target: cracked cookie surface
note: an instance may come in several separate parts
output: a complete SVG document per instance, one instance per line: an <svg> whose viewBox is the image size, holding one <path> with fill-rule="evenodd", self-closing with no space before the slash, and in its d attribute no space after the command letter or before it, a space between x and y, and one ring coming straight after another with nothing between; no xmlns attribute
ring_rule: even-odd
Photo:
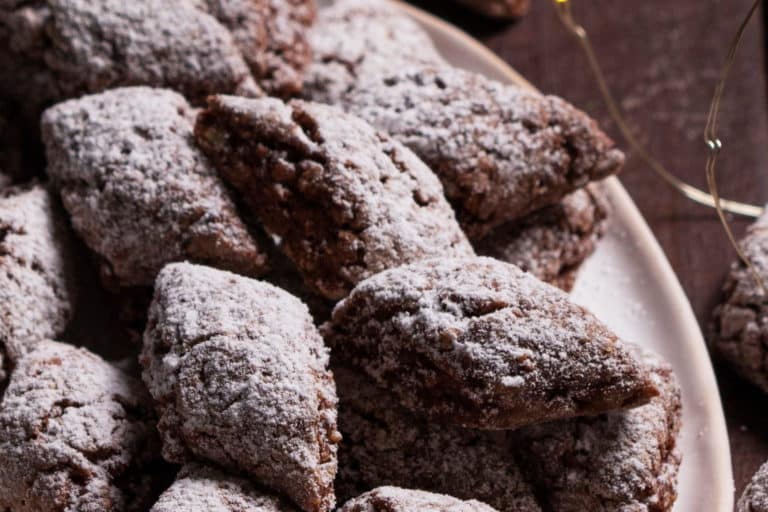
<svg viewBox="0 0 768 512"><path fill-rule="evenodd" d="M643 404L659 393L644 364L633 356L628 346L588 311L572 303L564 292L542 282L514 266L489 258L480 257L471 259L433 259L384 271L361 283L333 309L332 321L323 325L324 338L341 361L365 371L381 387L394 392L406 408L437 420L466 427L503 430L549 420L588 415Z"/></svg>
<svg viewBox="0 0 768 512"><path fill-rule="evenodd" d="M215 468L194 463L183 466L171 487L162 494L149 512L295 512L298 510L278 497L261 490L247 480L229 475Z"/></svg>
<svg viewBox="0 0 768 512"><path fill-rule="evenodd" d="M495 258L515 265L537 277L566 291L570 290L573 286L578 269L585 259L591 255L607 228L608 223L609 207L604 191L596 183L567 195L560 203L543 209L528 216L521 221L502 225L474 244L478 254Z"/></svg>
<svg viewBox="0 0 768 512"><path fill-rule="evenodd" d="M17 360L31 349L41 340L57 337L63 333L73 314L76 292L71 233L62 218L63 213L49 190L39 184L26 187L10 188L0 191L0 387Z"/></svg>
<svg viewBox="0 0 768 512"><path fill-rule="evenodd" d="M311 60L311 50L306 35L315 18L317 8L313 0L193 0L200 6L215 17L231 31L235 42L242 54L259 86L270 95L285 97L293 96L301 92L304 71Z"/></svg>
<svg viewBox="0 0 768 512"><path fill-rule="evenodd" d="M722 302L714 311L710 340L711 349L734 368L741 375L768 394L768 298L747 266L742 261L736 261L732 265L723 287ZM768 282L768 215L764 215L748 228L746 236L740 241L739 245L745 255L764 282Z"/></svg>
<svg viewBox="0 0 768 512"><path fill-rule="evenodd" d="M257 275L265 271L266 257L237 213L235 205L213 167L194 144L193 133L194 111L180 95L168 90L143 87L124 88L61 103L46 111L41 125L49 163L48 172L59 192L77 233L100 260L103 282L113 288L151 286L157 273L166 263L187 260L202 263L248 275Z"/></svg>
<svg viewBox="0 0 768 512"><path fill-rule="evenodd" d="M213 17L197 8L189 0L44 0L35 2L5 2L0 10L0 61L6 71L0 79L0 92L25 106L29 119L35 119L46 106L63 100L120 86L145 85L177 90L196 103L202 103L207 95L215 93L257 95L261 93L229 31Z"/></svg>
<svg viewBox="0 0 768 512"><path fill-rule="evenodd" d="M417 489L454 496L461 499L477 499L505 512L535 512L540 510L532 489L521 469L507 452L503 438L495 433L482 432L428 421L408 411L399 404L395 396L375 386L369 378L360 372L334 363L332 367L336 379L339 397L339 427L343 437L339 452L339 473L336 483L337 498L344 501L375 487L387 485Z"/></svg>
<svg viewBox="0 0 768 512"><path fill-rule="evenodd" d="M624 161L624 155L598 127L595 121L560 98L540 95L517 86L500 83L470 72L448 67L415 66L394 73L373 75L363 79L342 98L344 108L386 132L409 148L437 174L464 230L472 240L480 239L493 228L559 202L564 196L588 183L618 172Z"/></svg>
<svg viewBox="0 0 768 512"><path fill-rule="evenodd" d="M42 341L32 351L20 359L12 374L0 408L0 504L0 508L20 512L63 512L142 511L154 500L151 466L159 448L148 395L139 382L86 350L51 341Z"/></svg>
<svg viewBox="0 0 768 512"><path fill-rule="evenodd" d="M682 421L680 391L670 367L653 353L637 350L637 357L644 360L660 393L647 404L630 410L527 427L512 433L511 449L518 457L530 478L545 509L565 512L630 510L640 512L667 512L672 509L677 495L677 476L682 456L677 441Z"/></svg>
<svg viewBox="0 0 768 512"><path fill-rule="evenodd" d="M297 266L309 287L330 299L341 299L358 282L385 269L434 256L471 256L474 252L458 225L437 178L413 153L362 121L330 106L300 101L285 103L273 98L252 100L227 96L216 96L209 99L209 107L199 115L195 129L197 141L227 181L259 217L267 231L281 239L281 247Z"/></svg>
<svg viewBox="0 0 768 512"><path fill-rule="evenodd" d="M414 511L437 512L496 512L494 508L474 500L464 501L448 496L416 490L405 489L394 487L379 487L353 499L340 508L339 512L410 512Z"/></svg>
<svg viewBox="0 0 768 512"><path fill-rule="evenodd" d="M737 512L768 512L768 462L761 466L745 489L737 504L736 508Z"/></svg>
<svg viewBox="0 0 768 512"><path fill-rule="evenodd" d="M254 480L287 496L307 512L325 512L334 506L333 482L336 472L336 452L340 436L336 430L336 393L332 374L327 370L328 353L305 305L286 292L269 284L202 266L180 263L168 265L158 276L142 351L143 378L156 402L163 441L163 455L168 461L180 463L195 459L209 460L227 469L248 474Z"/></svg>
<svg viewBox="0 0 768 512"><path fill-rule="evenodd" d="M337 0L333 5L320 10L317 23L310 32L309 37L313 52L312 62L307 71L304 86L304 96L310 100L323 103L338 104L344 94L356 84L359 78L371 75L394 72L417 63L438 65L444 62L427 33L414 21L388 0Z"/></svg>

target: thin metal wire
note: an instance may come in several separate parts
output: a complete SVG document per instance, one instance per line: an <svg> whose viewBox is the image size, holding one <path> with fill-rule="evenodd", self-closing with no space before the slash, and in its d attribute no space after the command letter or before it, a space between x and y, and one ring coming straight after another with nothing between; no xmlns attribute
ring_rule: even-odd
<svg viewBox="0 0 768 512"><path fill-rule="evenodd" d="M554 0L561 20L567 29L575 36L586 56L602 97L612 117L625 139L637 155L655 172L664 180L690 200L709 207L718 208L713 195L684 182L669 171L657 160L653 157L637 139L627 125L616 102L611 94L585 29L574 21L572 14L570 0ZM719 199L722 209L728 212L754 218L759 217L763 211L762 207L726 199Z"/></svg>
<svg viewBox="0 0 768 512"><path fill-rule="evenodd" d="M735 57L741 45L747 27L757 10L761 0L755 0L752 5L746 17L742 22L732 43L712 100L708 114L704 134L704 140L708 150L708 156L706 166L706 176L708 187L715 201L715 207L719 218L729 240L740 258L747 266L764 294L766 293L766 287L759 273L744 252L736 240L725 214L720 196L716 178L716 169L717 159L723 145L717 135L717 127L721 101L726 82L735 61Z"/></svg>
<svg viewBox="0 0 768 512"><path fill-rule="evenodd" d="M717 135L717 126L721 101L726 82L747 27L757 11L761 0L754 1L747 15L740 25L728 53L726 63L722 70L708 114L704 135L704 139L708 149L708 155L705 172L709 193L688 184L679 179L654 158L636 138L626 123L616 102L611 94L585 29L573 19L570 0L554 0L557 12L563 24L579 43L586 56L602 97L612 118L626 140L638 156L658 175L686 197L695 202L715 209L728 238L740 258L749 269L762 291L766 294L766 288L761 277L736 241L725 214L727 212L755 218L759 217L765 210L761 207L721 198L719 192L715 173L717 158L723 146Z"/></svg>

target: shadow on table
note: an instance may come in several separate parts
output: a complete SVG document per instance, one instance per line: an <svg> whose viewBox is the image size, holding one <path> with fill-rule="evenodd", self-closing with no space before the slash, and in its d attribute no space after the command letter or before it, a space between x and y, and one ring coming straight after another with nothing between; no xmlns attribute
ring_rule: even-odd
<svg viewBox="0 0 768 512"><path fill-rule="evenodd" d="M768 442L768 396L757 388L739 377L731 369L720 363L716 363L715 368L727 421L732 455L732 459L739 462L734 468L734 475L737 497L741 494L743 489L759 466L768 460L768 450L754 448L758 446L763 448Z"/></svg>

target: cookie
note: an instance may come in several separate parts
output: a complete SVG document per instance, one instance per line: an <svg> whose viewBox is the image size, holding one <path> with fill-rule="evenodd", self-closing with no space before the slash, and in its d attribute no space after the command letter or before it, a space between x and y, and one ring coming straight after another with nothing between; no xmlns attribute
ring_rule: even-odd
<svg viewBox="0 0 768 512"><path fill-rule="evenodd" d="M355 85L359 77L395 72L418 63L426 65L440 64L444 62L427 33L400 9L388 0L338 0L331 6L320 10L317 23L310 32L309 39L313 52L312 62L307 71L304 86L304 97L313 101L332 104L339 103L344 93Z"/></svg>
<svg viewBox="0 0 768 512"><path fill-rule="evenodd" d="M196 7L188 0L44 0L33 3L6 2L0 10L0 63L5 71L0 79L0 94L24 105L29 119L35 119L46 106L63 100L120 86L141 85L170 88L179 91L193 102L202 103L207 95L215 93L257 95L261 93L230 32L212 16Z"/></svg>
<svg viewBox="0 0 768 512"><path fill-rule="evenodd" d="M343 438L339 451L339 473L336 483L337 498L342 502L376 486L391 485L451 495L461 499L477 499L505 512L535 512L540 510L532 489L516 462L507 452L503 439L493 433L465 429L428 421L411 413L398 404L394 396L378 388L364 375L347 367L334 364L332 368L336 379L339 396L339 425Z"/></svg>
<svg viewBox="0 0 768 512"><path fill-rule="evenodd" d="M23 188L10 188L0 191L0 390L5 379L17 360L32 349L40 340L58 337L63 333L73 314L76 297L76 278L73 266L72 236L62 219L62 213L56 200L46 187L39 185L33 185Z"/></svg>
<svg viewBox="0 0 768 512"><path fill-rule="evenodd" d="M737 504L736 508L737 512L768 512L768 463L762 465L753 477L745 489Z"/></svg>
<svg viewBox="0 0 768 512"><path fill-rule="evenodd" d="M490 258L434 259L385 271L362 282L334 308L331 322L323 325L325 339L342 361L365 371L381 387L395 393L406 408L440 422L481 429L509 429L550 420L589 415L643 404L659 393L644 364L632 355L627 345L589 312L571 302L566 294L513 266Z"/></svg>
<svg viewBox="0 0 768 512"><path fill-rule="evenodd" d="M598 127L595 121L560 98L541 95L513 85L502 84L475 73L447 67L414 66L394 73L364 77L341 99L344 108L386 132L409 148L437 174L464 230L471 239L480 239L496 226L519 219L539 209L559 202L564 196L588 183L618 172L624 161L624 156Z"/></svg>
<svg viewBox="0 0 768 512"><path fill-rule="evenodd" d="M168 265L158 276L142 351L143 379L156 402L163 441L163 455L168 461L182 463L194 459L210 461L224 468L247 474L256 481L286 495L307 512L325 512L334 506L333 482L336 472L336 452L340 436L336 430L336 394L332 375L327 369L328 353L305 305L286 292L268 284L206 267L181 263Z"/></svg>
<svg viewBox="0 0 768 512"><path fill-rule="evenodd" d="M514 433L512 446L533 483L545 509L566 512L588 511L603 512L622 510L644 512L664 512L672 510L676 495L677 475L681 459L677 440L681 424L681 403L680 392L670 367L651 354L640 355L651 369L654 381L661 393L648 404L628 411L614 412L599 416L527 427Z"/></svg>
<svg viewBox="0 0 768 512"><path fill-rule="evenodd" d="M487 236L474 244L478 254L495 258L515 265L539 278L568 292L573 286L578 268L593 252L607 228L609 207L604 191L595 184L576 191L565 197L560 203L529 215L521 221L506 224L495 229Z"/></svg>
<svg viewBox="0 0 768 512"><path fill-rule="evenodd" d="M42 127L48 162L48 173L59 191L75 230L100 260L103 281L112 288L152 286L155 276L167 262L189 260L248 275L258 275L265 270L266 257L239 216L227 190L206 158L195 146L192 136L194 111L180 95L168 90L139 87L124 88L61 103L47 110L43 118Z"/></svg>
<svg viewBox="0 0 768 512"><path fill-rule="evenodd" d="M504 19L511 19L520 17L526 14L530 8L530 0L456 0L460 3L488 17Z"/></svg>
<svg viewBox="0 0 768 512"><path fill-rule="evenodd" d="M314 0L193 0L201 7L215 17L230 30L235 41L259 86L270 95L286 97L301 93L304 71L311 61L312 57L310 46L307 40L307 33L315 18L317 9Z"/></svg>
<svg viewBox="0 0 768 512"><path fill-rule="evenodd" d="M259 489L247 480L226 474L214 468L195 463L191 463L182 467L173 485L161 495L156 504L151 508L150 512L295 512L298 510L278 497Z"/></svg>
<svg viewBox="0 0 768 512"><path fill-rule="evenodd" d="M437 512L497 512L492 508L475 500L463 501L449 496L430 493L418 490L412 490L393 487L379 487L347 502L344 506L340 508L339 512L410 512L414 511Z"/></svg>
<svg viewBox="0 0 768 512"><path fill-rule="evenodd" d="M733 263L724 284L721 304L715 309L709 338L711 350L728 363L741 375L764 392L768 393L768 296L747 266L741 260ZM768 213L764 215L748 228L746 235L739 243L743 252L760 276L764 283L768 283Z"/></svg>
<svg viewBox="0 0 768 512"><path fill-rule="evenodd" d="M11 377L0 407L0 501L0 509L18 512L57 512L144 511L154 499L151 467L158 447L149 398L140 383L86 350L51 341L43 341L19 361Z"/></svg>
<svg viewBox="0 0 768 512"><path fill-rule="evenodd" d="M209 101L209 107L198 116L195 132L199 145L216 165L221 175L260 219L268 232L280 239L281 247L302 273L309 287L327 298L336 300L346 295L356 283L385 269L434 256L466 256L475 254L461 230L434 174L407 149L362 121L330 106L300 101L285 103L273 98L252 100L227 96L214 96Z"/></svg>

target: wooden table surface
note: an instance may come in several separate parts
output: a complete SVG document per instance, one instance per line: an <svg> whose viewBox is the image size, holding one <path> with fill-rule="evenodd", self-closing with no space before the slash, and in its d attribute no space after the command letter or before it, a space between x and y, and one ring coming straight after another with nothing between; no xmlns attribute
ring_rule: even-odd
<svg viewBox="0 0 768 512"><path fill-rule="evenodd" d="M612 0L573 0L575 17L587 28L613 91L633 128L650 150L683 180L703 187L704 181L705 148L702 134L706 115L718 74L734 32L752 2L748 0L646 0L634 3ZM584 58L560 24L549 0L534 0L530 14L515 23L501 23L482 18L443 0L416 0L412 3L443 17L477 37L544 92L560 95L597 118L621 145L625 145L602 104ZM719 294L721 283L734 255L712 210L692 204L659 179L631 151L621 178L661 244L679 278L704 331ZM725 145L720 162L721 189L724 196L760 205L768 200L768 137L763 18L752 22L732 74L722 105L720 136ZM715 363L729 430L737 496L760 464L768 459L768 397L745 383L726 368ZM739 236L750 221L736 218L733 225Z"/></svg>

